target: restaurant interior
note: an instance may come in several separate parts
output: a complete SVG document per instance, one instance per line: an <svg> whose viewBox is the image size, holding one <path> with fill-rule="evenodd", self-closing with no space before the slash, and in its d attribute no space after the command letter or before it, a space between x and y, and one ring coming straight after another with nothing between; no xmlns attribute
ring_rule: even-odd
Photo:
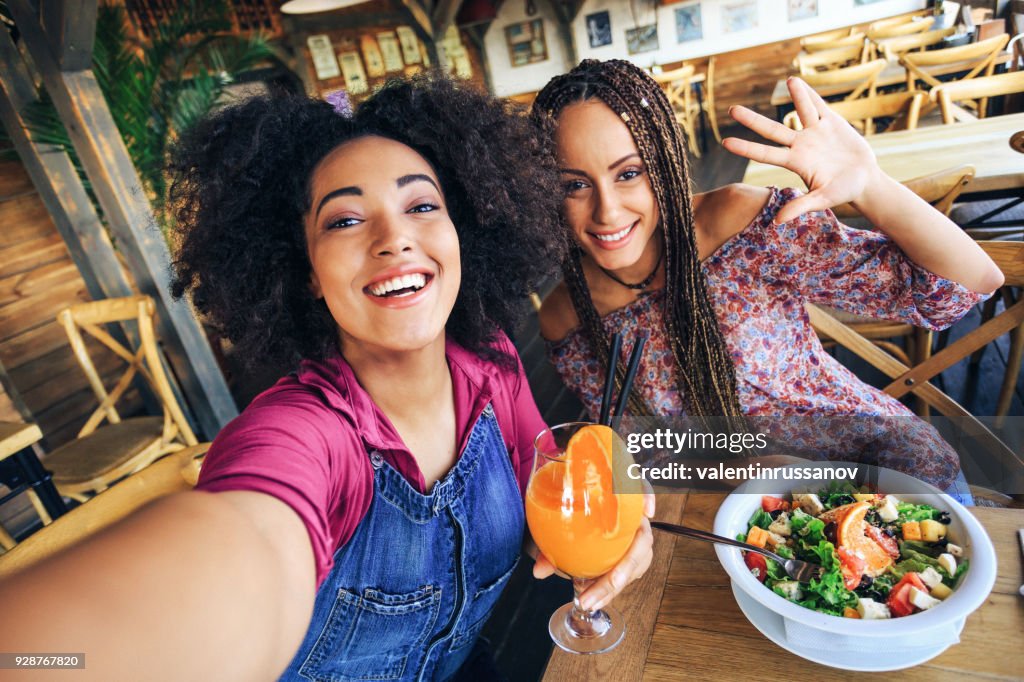
<svg viewBox="0 0 1024 682"><path fill-rule="evenodd" d="M387 80L437 69L527 109L546 82L586 59L625 59L646 70L664 90L686 142L694 192L734 183L804 188L797 174L731 154L720 144L725 137L760 139L729 116L739 104L800 131L786 78L799 75L866 139L883 170L958 224L1004 270L1005 286L943 332L812 307L807 314L827 350L863 380L902 401L924 419L960 423L997 453L965 470L976 505L970 511L990 538L999 564L991 594L941 648L907 646L919 656L885 659L876 670L911 666L909 677L1019 679L1024 667L1022 561L1024 517L1024 378L1024 0L417 0L89 0L59 3L0 0L0 505L0 582L116 522L157 498L195 485L206 449L221 429L290 367L246 371L230 345L170 291L166 161L169 146L184 129L222 104L269 92L307 93L354 111ZM859 679L844 660L805 652L829 649L827 640L793 644L752 615L710 543L656 534L652 567L615 600L628 622L627 636L614 651L596 656L572 655L553 646L545 626L552 610L572 597L565 579L533 580L528 561L520 562L485 629L500 674L510 680L734 679L751 674L766 678ZM544 422L558 424L587 418L584 408L549 363L536 313L556 279L521 302L530 315L513 339ZM711 531L724 495L659 494L657 519ZM833 209L843 224L870 229L871 224L850 204Z"/></svg>

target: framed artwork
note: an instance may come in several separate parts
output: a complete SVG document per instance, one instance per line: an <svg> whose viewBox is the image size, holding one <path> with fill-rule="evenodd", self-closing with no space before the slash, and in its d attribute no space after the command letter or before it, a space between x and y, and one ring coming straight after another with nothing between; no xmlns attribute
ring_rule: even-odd
<svg viewBox="0 0 1024 682"><path fill-rule="evenodd" d="M794 21L818 17L818 0L788 0L788 17L789 21Z"/></svg>
<svg viewBox="0 0 1024 682"><path fill-rule="evenodd" d="M396 28L397 37L401 47L402 55L404 62L408 65L417 64L421 63L421 59L418 39L413 29L408 26L400 26Z"/></svg>
<svg viewBox="0 0 1024 682"><path fill-rule="evenodd" d="M307 37L307 42L315 72L318 79L323 80L340 76L341 73L329 35L321 34Z"/></svg>
<svg viewBox="0 0 1024 682"><path fill-rule="evenodd" d="M678 8L675 11L676 34L678 43L702 39L701 4L698 2L684 7Z"/></svg>
<svg viewBox="0 0 1024 682"><path fill-rule="evenodd" d="M384 76L386 71L383 58L377 42L372 36L366 35L360 36L360 47L366 68L367 74L370 78L378 78Z"/></svg>
<svg viewBox="0 0 1024 682"><path fill-rule="evenodd" d="M349 94L359 94L367 92L369 89L367 78L358 52L353 50L344 52L339 55L338 59L346 84L346 89Z"/></svg>
<svg viewBox="0 0 1024 682"><path fill-rule="evenodd" d="M728 33L742 31L754 28L758 26L758 21L757 4L756 0L743 0L742 2L732 3L723 5L722 10L722 17L723 31Z"/></svg>
<svg viewBox="0 0 1024 682"><path fill-rule="evenodd" d="M854 0L854 5L859 6L863 5L872 4L876 2L879 2L881 0Z"/></svg>
<svg viewBox="0 0 1024 682"><path fill-rule="evenodd" d="M532 20L518 23L505 27L505 34L508 47L511 65L517 67L548 60L548 52L544 32L544 26L542 18Z"/></svg>
<svg viewBox="0 0 1024 682"><path fill-rule="evenodd" d="M659 50L659 45L657 27L655 23L626 30L626 36L627 48L630 55Z"/></svg>
<svg viewBox="0 0 1024 682"><path fill-rule="evenodd" d="M612 34L610 22L610 15L608 11L601 11L586 16L586 26L590 48L596 48L612 44Z"/></svg>
<svg viewBox="0 0 1024 682"><path fill-rule="evenodd" d="M377 33L377 39L383 58L384 66L387 72L401 72L405 66L402 59L402 54L398 40L393 32Z"/></svg>

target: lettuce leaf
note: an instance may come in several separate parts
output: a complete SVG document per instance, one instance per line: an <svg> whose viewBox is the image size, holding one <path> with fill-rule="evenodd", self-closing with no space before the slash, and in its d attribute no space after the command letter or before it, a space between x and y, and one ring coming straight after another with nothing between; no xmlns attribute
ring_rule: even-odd
<svg viewBox="0 0 1024 682"><path fill-rule="evenodd" d="M766 512L762 509L757 509L748 522L748 528L755 526L758 526L766 531L773 521L769 513Z"/></svg>

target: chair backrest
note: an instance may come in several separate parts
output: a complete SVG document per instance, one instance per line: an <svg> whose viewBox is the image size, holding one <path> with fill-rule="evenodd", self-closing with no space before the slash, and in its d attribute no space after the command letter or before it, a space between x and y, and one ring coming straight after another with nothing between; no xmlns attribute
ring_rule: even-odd
<svg viewBox="0 0 1024 682"><path fill-rule="evenodd" d="M899 59L907 71L907 89L913 88L916 81L921 80L931 86L938 86L943 83L926 70L930 67L957 65L957 70L965 73L956 80L967 80L982 75L987 76L992 75L997 58L1009 40L1007 33L979 42L960 46L928 51L902 54Z"/></svg>
<svg viewBox="0 0 1024 682"><path fill-rule="evenodd" d="M821 41L802 44L803 49L809 53L814 53L839 48L848 47L852 45L863 47L865 42L865 35L858 33L846 36L830 41Z"/></svg>
<svg viewBox="0 0 1024 682"><path fill-rule="evenodd" d="M689 111L692 97L690 84L695 72L695 65L687 64L678 68L658 74L652 76L663 89L670 104L678 116L684 115Z"/></svg>
<svg viewBox="0 0 1024 682"><path fill-rule="evenodd" d="M171 438L176 430L187 445L195 445L197 441L176 399L163 367L153 328L154 302L150 297L142 295L80 303L63 310L56 317L67 334L72 349L100 404L83 426L78 435L82 437L93 433L105 420L116 424L122 420L115 406L128 391L137 376L141 376L149 385L164 410L164 434ZM101 375L93 361L82 335L82 330L126 362L127 368L109 392L105 386ZM127 323L132 321L136 323L137 339L129 344L137 348L127 348L100 326L110 323Z"/></svg>
<svg viewBox="0 0 1024 682"><path fill-rule="evenodd" d="M956 102L966 100L974 100L997 96L1024 92L1024 71L1015 71L1001 74L975 78L942 84L933 88L929 93L929 97L938 103L941 109L944 123L948 124L956 121L952 104Z"/></svg>
<svg viewBox="0 0 1024 682"><path fill-rule="evenodd" d="M884 373L893 381L882 390L897 399L911 392L944 416L958 419L965 432L989 451L1011 472L1019 472L1024 463L1020 455L1000 440L976 417L932 384L930 380L946 369L966 358L1000 336L1016 329L1024 334L1024 297L915 367L909 367L873 344L851 328L815 306L807 306L812 325L820 333L826 335ZM1024 242L999 242L977 242L1003 271L1007 286L1024 286Z"/></svg>
<svg viewBox="0 0 1024 682"><path fill-rule="evenodd" d="M853 86L845 100L854 100L866 93L873 97L875 93L875 84L879 75L886 67L886 61L880 59L869 62L822 72L807 74L801 77L812 87L829 86L840 84L850 84Z"/></svg>
<svg viewBox="0 0 1024 682"><path fill-rule="evenodd" d="M939 43L947 37L955 33L955 27L948 27L905 36L901 36L873 41L879 53L886 59L891 61L903 54L915 50L922 50L926 47Z"/></svg>
<svg viewBox="0 0 1024 682"><path fill-rule="evenodd" d="M801 75L805 75L837 68L853 63L863 62L864 54L863 44L855 44L842 47L830 49L812 53L798 54L794 60L794 65L799 71Z"/></svg>
<svg viewBox="0 0 1024 682"><path fill-rule="evenodd" d="M977 169L972 165L966 164L902 182L905 186L945 215L949 215L956 200L974 177ZM849 204L843 204L832 209L836 216L840 218L854 217L862 215Z"/></svg>
<svg viewBox="0 0 1024 682"><path fill-rule="evenodd" d="M860 33L854 28L840 28L805 37L801 39L800 43L802 48L807 49L809 45L815 45L821 43L830 43L834 41Z"/></svg>
<svg viewBox="0 0 1024 682"><path fill-rule="evenodd" d="M917 128L921 106L927 98L927 93L920 91L911 91L864 97L859 99L828 103L829 108L836 112L866 136L874 134L874 118L896 118L886 130L913 130ZM782 123L795 130L801 130L802 126L795 111L786 114Z"/></svg>
<svg viewBox="0 0 1024 682"><path fill-rule="evenodd" d="M876 22L868 27L866 34L869 39L874 40L879 40L902 36L911 35L922 33L931 29L933 25L932 21L927 20L911 21L896 23L892 23Z"/></svg>
<svg viewBox="0 0 1024 682"><path fill-rule="evenodd" d="M170 454L97 495L28 537L8 552L0 556L0 579L31 566L96 533L129 515L152 500L174 493L189 490L196 484L202 457L211 443L202 443Z"/></svg>

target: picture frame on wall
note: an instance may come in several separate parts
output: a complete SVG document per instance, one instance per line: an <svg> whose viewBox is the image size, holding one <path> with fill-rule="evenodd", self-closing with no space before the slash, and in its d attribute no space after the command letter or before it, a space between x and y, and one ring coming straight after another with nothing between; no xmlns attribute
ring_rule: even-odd
<svg viewBox="0 0 1024 682"><path fill-rule="evenodd" d="M630 55L659 50L659 45L657 23L628 29L625 33L628 51Z"/></svg>
<svg viewBox="0 0 1024 682"><path fill-rule="evenodd" d="M383 63L387 72L399 72L403 70L405 65L402 58L402 54L398 39L394 32L382 32L377 34L377 39L383 58Z"/></svg>
<svg viewBox="0 0 1024 682"><path fill-rule="evenodd" d="M408 65L419 64L421 63L419 42L413 29L408 26L397 26L396 31L401 48L403 60Z"/></svg>
<svg viewBox="0 0 1024 682"><path fill-rule="evenodd" d="M597 48L609 45L613 42L610 18L610 14L607 10L590 14L586 16L585 20L590 48Z"/></svg>
<svg viewBox="0 0 1024 682"><path fill-rule="evenodd" d="M788 0L788 18L790 22L806 19L818 17L818 0Z"/></svg>
<svg viewBox="0 0 1024 682"><path fill-rule="evenodd" d="M744 0L739 2L724 4L722 8L722 25L724 33L732 33L752 29L758 26L757 0Z"/></svg>
<svg viewBox="0 0 1024 682"><path fill-rule="evenodd" d="M307 38L307 46L310 52L311 58L317 78L321 80L325 80L340 76L341 72L330 37L325 34L320 35L312 35Z"/></svg>
<svg viewBox="0 0 1024 682"><path fill-rule="evenodd" d="M701 3L697 2L675 9L675 16L677 43L681 43L696 40L702 39Z"/></svg>
<svg viewBox="0 0 1024 682"><path fill-rule="evenodd" d="M511 66L518 67L548 60L548 52L544 30L544 22L540 18L517 23L505 27L505 34L508 47Z"/></svg>
<svg viewBox="0 0 1024 682"><path fill-rule="evenodd" d="M361 94L368 91L369 87L367 77L359 54L355 49L338 54L338 61L345 80L345 88L349 94Z"/></svg>

